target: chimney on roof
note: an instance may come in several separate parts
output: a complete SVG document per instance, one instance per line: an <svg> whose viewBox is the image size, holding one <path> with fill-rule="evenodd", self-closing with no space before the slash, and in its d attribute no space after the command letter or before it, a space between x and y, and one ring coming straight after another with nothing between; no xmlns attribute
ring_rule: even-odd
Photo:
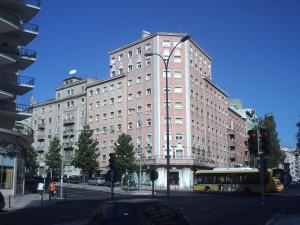
<svg viewBox="0 0 300 225"><path fill-rule="evenodd" d="M142 31L141 35L142 33L142 39L146 38L146 37L150 36L151 33L147 31Z"/></svg>

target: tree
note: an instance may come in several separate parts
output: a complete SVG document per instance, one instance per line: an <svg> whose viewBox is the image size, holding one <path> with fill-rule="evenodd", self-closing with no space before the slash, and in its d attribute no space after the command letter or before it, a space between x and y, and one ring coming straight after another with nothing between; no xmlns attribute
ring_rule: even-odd
<svg viewBox="0 0 300 225"><path fill-rule="evenodd" d="M298 131L296 135L296 139L297 141L296 145L297 151L300 151L300 123L299 121L296 125L298 129Z"/></svg>
<svg viewBox="0 0 300 225"><path fill-rule="evenodd" d="M25 155L25 164L26 170L30 173L35 171L38 167L37 158L38 154L37 153L33 147L34 146L29 146L29 147L26 152Z"/></svg>
<svg viewBox="0 0 300 225"><path fill-rule="evenodd" d="M61 147L59 138L56 135L50 142L50 144L48 152L46 155L46 165L51 169L51 173L54 172L58 173L59 169L60 171L61 163Z"/></svg>
<svg viewBox="0 0 300 225"><path fill-rule="evenodd" d="M122 133L118 138L117 142L115 142L115 152L117 156L116 161L116 165L118 172L118 173L122 174L125 173L126 169L130 171L136 171L138 167L134 159L134 146L132 142L132 137L129 135Z"/></svg>
<svg viewBox="0 0 300 225"><path fill-rule="evenodd" d="M273 114L268 116L264 116L266 117L260 121L260 126L264 128L269 131L270 135L270 153L267 157L267 161L269 169L270 168L275 168L279 166L277 165L284 163L285 155L281 150L280 152L280 142L278 138L278 134L276 130L276 125Z"/></svg>
<svg viewBox="0 0 300 225"><path fill-rule="evenodd" d="M72 161L72 165L76 167L81 169L84 175L88 173L90 177L98 168L99 166L98 158L99 156L97 145L98 145L98 141L92 139L93 132L91 129L90 131L88 126L84 126L84 130L82 130L79 136L78 142L76 143L77 147L75 151L74 157Z"/></svg>

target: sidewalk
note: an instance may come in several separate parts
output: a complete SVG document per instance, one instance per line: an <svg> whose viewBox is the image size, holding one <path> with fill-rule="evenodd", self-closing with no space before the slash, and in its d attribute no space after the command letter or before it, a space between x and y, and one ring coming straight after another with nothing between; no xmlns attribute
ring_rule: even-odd
<svg viewBox="0 0 300 225"><path fill-rule="evenodd" d="M30 207L36 207L47 206L50 204L49 201L49 195L47 194L43 194L43 199L41 199L41 195L39 194L25 194L27 195L13 196L9 197L5 197L5 205L4 210L8 210L8 211L12 210L25 208ZM65 199L56 198L58 199L52 199L51 203L53 203L64 200Z"/></svg>
<svg viewBox="0 0 300 225"><path fill-rule="evenodd" d="M275 215L265 224L268 225L299 225L300 223L300 214L284 214L280 213Z"/></svg>

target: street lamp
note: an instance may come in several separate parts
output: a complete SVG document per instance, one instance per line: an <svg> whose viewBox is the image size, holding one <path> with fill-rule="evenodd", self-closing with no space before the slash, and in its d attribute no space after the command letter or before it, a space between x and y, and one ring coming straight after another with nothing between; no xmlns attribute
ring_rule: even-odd
<svg viewBox="0 0 300 225"><path fill-rule="evenodd" d="M165 83L166 87L166 92L165 96L166 100L166 114L167 122L166 120L167 132L166 130L167 136L167 195L169 198L170 194L170 152L169 143L170 145L169 134L169 114L168 87L168 69L170 58L172 54L175 49L181 42L185 42L186 40L190 39L191 36L187 34L186 36L182 37L178 43L174 46L169 55L167 59L165 60L162 55L161 55L157 53L145 53L145 57L147 57L155 55L159 56L163 61L164 63L166 74L166 79Z"/></svg>

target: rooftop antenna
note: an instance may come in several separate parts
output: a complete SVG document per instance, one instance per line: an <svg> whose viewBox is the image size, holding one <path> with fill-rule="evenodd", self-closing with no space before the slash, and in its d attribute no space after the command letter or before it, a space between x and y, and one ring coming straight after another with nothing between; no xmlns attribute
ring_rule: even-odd
<svg viewBox="0 0 300 225"><path fill-rule="evenodd" d="M72 75L74 77L77 72L77 70L75 69L73 69L69 71L69 75Z"/></svg>

